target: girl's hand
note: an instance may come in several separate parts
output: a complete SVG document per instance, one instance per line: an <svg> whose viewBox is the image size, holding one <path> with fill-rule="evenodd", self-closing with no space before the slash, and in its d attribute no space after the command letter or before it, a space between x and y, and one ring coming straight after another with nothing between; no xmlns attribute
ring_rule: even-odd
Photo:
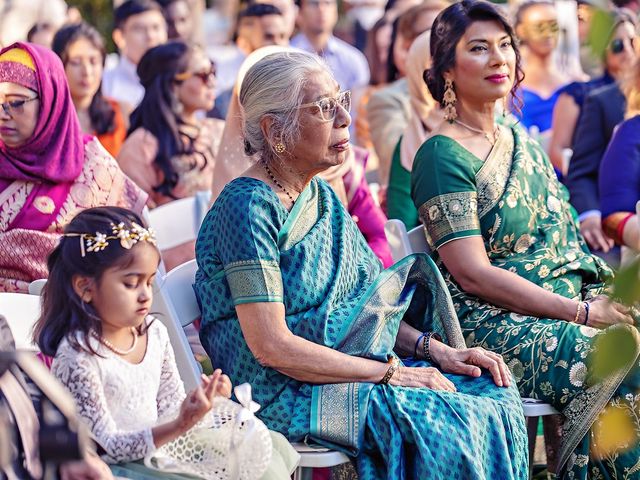
<svg viewBox="0 0 640 480"><path fill-rule="evenodd" d="M629 314L629 308L619 303L612 301L604 295L600 295L589 301L590 307L587 325L596 328L605 328L620 323L625 323L630 325L634 325L634 320Z"/></svg>
<svg viewBox="0 0 640 480"><path fill-rule="evenodd" d="M511 383L511 375L509 369L500 355L486 350L480 347L468 348L457 350L432 339L430 346L430 353L436 363L437 361L443 372L478 377L481 375L481 367L491 372L495 385L509 387Z"/></svg>
<svg viewBox="0 0 640 480"><path fill-rule="evenodd" d="M218 378L218 383L215 392L216 395L225 397L230 399L232 390L232 386L231 382L229 378L226 374L221 374ZM202 388L206 388L210 381L212 380L213 376L207 376L203 374L202 377ZM219 369L215 371L220 371Z"/></svg>
<svg viewBox="0 0 640 480"><path fill-rule="evenodd" d="M191 391L182 403L177 421L181 431L186 432L200 421L212 407L212 403L220 384L221 370L217 369L211 376L203 378L203 384L195 390Z"/></svg>
<svg viewBox="0 0 640 480"><path fill-rule="evenodd" d="M390 385L412 387L424 387L436 390L442 390L452 392L456 391L456 386L437 369L432 367L399 367L389 381Z"/></svg>

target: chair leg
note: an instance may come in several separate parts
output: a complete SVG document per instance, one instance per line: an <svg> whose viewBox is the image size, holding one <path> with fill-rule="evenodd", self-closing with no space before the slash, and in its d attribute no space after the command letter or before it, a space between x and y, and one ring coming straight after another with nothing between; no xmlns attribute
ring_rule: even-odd
<svg viewBox="0 0 640 480"><path fill-rule="evenodd" d="M539 417L526 417L527 425L528 444L529 454L529 478L532 477L534 457L537 433L538 421L539 423Z"/></svg>
<svg viewBox="0 0 640 480"><path fill-rule="evenodd" d="M555 474L557 469L558 453L560 449L562 434L562 417L559 415L550 415L543 417L543 426L545 446L547 461L547 468L550 473Z"/></svg>

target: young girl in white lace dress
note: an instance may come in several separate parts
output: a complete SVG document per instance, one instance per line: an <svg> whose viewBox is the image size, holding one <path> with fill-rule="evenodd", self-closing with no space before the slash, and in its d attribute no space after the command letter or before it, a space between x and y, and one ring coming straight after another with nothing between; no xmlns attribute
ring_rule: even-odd
<svg viewBox="0 0 640 480"><path fill-rule="evenodd" d="M59 245L49 256L48 264L50 275L44 291L43 312L36 326L34 336L42 352L53 357L52 372L68 388L75 399L81 416L89 426L95 440L105 451L104 458L110 463L140 460L160 447L184 434L198 423L208 412L216 395L231 397L231 381L218 369L210 376L202 375L202 386L186 395L178 372L166 329L161 322L150 316L153 283L160 257L153 235L136 213L117 207L100 207L86 210L77 215L67 227ZM286 465L287 476L292 465Z"/></svg>

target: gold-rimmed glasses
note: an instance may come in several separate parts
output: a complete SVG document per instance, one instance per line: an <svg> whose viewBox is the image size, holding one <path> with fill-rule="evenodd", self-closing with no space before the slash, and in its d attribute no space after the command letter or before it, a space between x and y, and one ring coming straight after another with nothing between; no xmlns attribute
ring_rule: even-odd
<svg viewBox="0 0 640 480"><path fill-rule="evenodd" d="M351 105L351 93L349 89L338 93L336 97L325 97L316 101L303 104L297 107L298 109L305 108L315 107L320 114L323 121L333 121L336 117L338 106L340 106L349 113Z"/></svg>
<svg viewBox="0 0 640 480"><path fill-rule="evenodd" d="M30 98L25 99L15 100L0 103L0 106L5 113L10 116L13 117L15 113L21 114L24 110L24 105L29 102L36 100L40 97L35 96Z"/></svg>

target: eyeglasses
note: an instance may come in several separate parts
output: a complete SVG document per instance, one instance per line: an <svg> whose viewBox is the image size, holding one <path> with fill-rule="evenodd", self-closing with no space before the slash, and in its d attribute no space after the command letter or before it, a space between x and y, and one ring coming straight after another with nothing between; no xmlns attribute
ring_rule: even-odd
<svg viewBox="0 0 640 480"><path fill-rule="evenodd" d="M623 52L625 48L625 41L628 41L632 51L634 50L635 44L635 38L625 39L620 38L616 38L611 41L609 48L612 53L617 55Z"/></svg>
<svg viewBox="0 0 640 480"><path fill-rule="evenodd" d="M19 100L10 101L2 103L0 105L5 113L6 114L13 117L15 113L20 114L24 112L24 105L27 103L38 99L40 97L36 96L31 98Z"/></svg>
<svg viewBox="0 0 640 480"><path fill-rule="evenodd" d="M178 74L174 77L176 81L183 81L193 77L198 77L203 83L208 85L215 80L216 74L216 70L215 65L212 64L209 70L205 71L197 72L191 72L189 71Z"/></svg>
<svg viewBox="0 0 640 480"><path fill-rule="evenodd" d="M546 21L542 21L528 26L529 33L533 36L538 38L555 37L558 35L560 28L558 22L555 20L550 20Z"/></svg>
<svg viewBox="0 0 640 480"><path fill-rule="evenodd" d="M316 101L300 105L296 108L304 108L315 107L324 121L333 121L336 117L338 106L340 106L349 113L351 105L351 92L347 90L342 92L341 92L335 97L326 97Z"/></svg>

